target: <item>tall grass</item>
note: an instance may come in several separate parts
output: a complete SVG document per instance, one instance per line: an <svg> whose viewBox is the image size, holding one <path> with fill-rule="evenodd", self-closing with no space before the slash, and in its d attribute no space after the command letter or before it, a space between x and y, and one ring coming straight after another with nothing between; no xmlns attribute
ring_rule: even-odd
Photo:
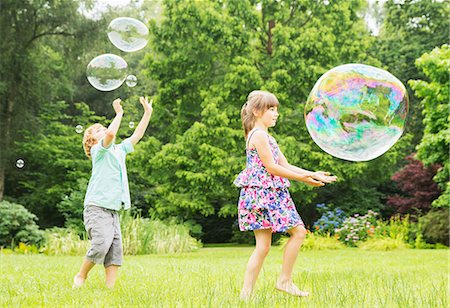
<svg viewBox="0 0 450 308"><path fill-rule="evenodd" d="M172 221L166 222L139 217L133 217L128 214L123 214L121 217L121 227L124 255L179 253L194 251L201 247L201 243L194 238L190 236L188 226L177 224ZM75 231L69 229L59 228L53 228L45 232L45 243L41 251L48 255L84 255L90 247L86 234L82 240Z"/></svg>
<svg viewBox="0 0 450 308"><path fill-rule="evenodd" d="M190 236L188 227L171 221L166 222L139 217L133 217L127 214L121 215L121 227L124 249L124 254L129 255L171 253L178 253L194 251L201 247L201 243Z"/></svg>
<svg viewBox="0 0 450 308"><path fill-rule="evenodd" d="M45 243L41 251L48 255L82 255L86 253L90 246L89 241L80 238L76 231L70 229L60 228L53 228L45 231Z"/></svg>

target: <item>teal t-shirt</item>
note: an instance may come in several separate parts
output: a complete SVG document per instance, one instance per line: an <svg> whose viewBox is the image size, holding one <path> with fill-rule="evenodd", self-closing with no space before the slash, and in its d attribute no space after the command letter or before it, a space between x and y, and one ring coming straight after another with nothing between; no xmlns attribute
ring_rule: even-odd
<svg viewBox="0 0 450 308"><path fill-rule="evenodd" d="M103 147L103 138L90 149L92 161L92 174L88 186L84 202L84 206L91 204L114 210L120 210L123 203L124 209L129 209L131 204L125 160L126 155L134 151L133 145L129 139L125 139L124 141L117 145L113 143L107 148Z"/></svg>

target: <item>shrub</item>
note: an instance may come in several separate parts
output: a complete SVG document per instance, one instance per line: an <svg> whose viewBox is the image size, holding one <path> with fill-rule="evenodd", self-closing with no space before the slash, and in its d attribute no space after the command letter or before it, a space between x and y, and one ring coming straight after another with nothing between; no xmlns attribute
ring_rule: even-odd
<svg viewBox="0 0 450 308"><path fill-rule="evenodd" d="M121 227L124 250L124 254L133 255L158 253L179 253L197 250L202 244L194 238L190 236L188 226L177 224L173 221L167 221L151 220L147 218L143 218L139 216L133 217L125 211L121 216Z"/></svg>
<svg viewBox="0 0 450 308"><path fill-rule="evenodd" d="M304 241L301 248L303 250L326 250L341 249L346 247L336 238L330 235L331 234L321 235L308 232ZM287 236L283 236L279 241L281 249L283 249L289 239Z"/></svg>
<svg viewBox="0 0 450 308"><path fill-rule="evenodd" d="M359 244L358 243L358 247L365 250L370 250L385 251L397 249L405 249L410 247L400 238L382 237L373 237L368 239L366 239L368 240Z"/></svg>
<svg viewBox="0 0 450 308"><path fill-rule="evenodd" d="M26 208L19 204L11 203L7 201L2 201L0 204L0 246L9 247L9 246L14 247L16 244L21 243L32 245L40 245L44 238L43 231L39 229L38 225L36 224L37 218L34 214L30 213Z"/></svg>
<svg viewBox="0 0 450 308"><path fill-rule="evenodd" d="M68 229L64 228L56 228L47 229L45 232L45 245L41 251L48 255L84 255L90 247L89 241L85 239L83 241L79 236L77 230Z"/></svg>
<svg viewBox="0 0 450 308"><path fill-rule="evenodd" d="M376 217L378 214L373 211L369 210L367 214L363 216L356 214L351 217L349 217L344 220L342 228L335 229L335 232L339 240L347 245L352 247L356 247L357 242L366 240L370 236L374 234L377 223Z"/></svg>
<svg viewBox="0 0 450 308"><path fill-rule="evenodd" d="M444 245L449 246L449 208L437 208L439 209L434 209L425 215L419 218L422 229L423 237L426 242L434 244L439 243Z"/></svg>
<svg viewBox="0 0 450 308"><path fill-rule="evenodd" d="M345 219L345 215L344 211L339 208L334 208L336 209L331 210L324 204L317 204L317 208L319 212L322 212L322 216L315 222L313 226L315 231L317 231L323 234L328 234L326 233L334 234L335 229L341 227Z"/></svg>

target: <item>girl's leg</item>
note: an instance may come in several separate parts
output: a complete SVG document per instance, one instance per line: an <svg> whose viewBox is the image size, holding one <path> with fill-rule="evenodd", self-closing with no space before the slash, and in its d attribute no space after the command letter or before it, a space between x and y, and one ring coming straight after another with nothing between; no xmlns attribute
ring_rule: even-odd
<svg viewBox="0 0 450 308"><path fill-rule="evenodd" d="M95 265L96 264L86 259L84 259L79 272L78 272L74 278L73 288L81 287L84 283L87 278L89 272Z"/></svg>
<svg viewBox="0 0 450 308"><path fill-rule="evenodd" d="M298 226L287 231L291 235L285 247L283 258L282 271L277 283L277 289L288 292L293 295L302 296L308 296L307 292L302 292L293 284L292 279L292 274L294 265L298 255L299 250L305 238L306 234L306 229L302 226Z"/></svg>
<svg viewBox="0 0 450 308"><path fill-rule="evenodd" d="M252 292L264 260L267 255L271 247L272 229L262 229L260 230L255 230L254 232L256 240L256 246L248 262L246 270L244 279L244 283L241 294L241 298L244 299L248 298Z"/></svg>
<svg viewBox="0 0 450 308"><path fill-rule="evenodd" d="M106 286L109 288L113 288L117 277L117 273L119 268L119 266L115 265L111 265L107 267L105 267L106 282Z"/></svg>

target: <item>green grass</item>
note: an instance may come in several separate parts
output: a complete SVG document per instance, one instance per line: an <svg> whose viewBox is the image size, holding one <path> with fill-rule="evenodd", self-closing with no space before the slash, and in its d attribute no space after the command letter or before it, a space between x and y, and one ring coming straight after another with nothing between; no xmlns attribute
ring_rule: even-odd
<svg viewBox="0 0 450 308"><path fill-rule="evenodd" d="M257 283L256 296L248 303L239 302L239 293L247 260L252 251L252 247L208 247L195 252L173 255L126 256L114 291L104 288L104 275L102 267L95 267L84 288L77 290L71 290L72 279L79 267L82 257L65 257L38 255L0 255L1 278L0 283L0 306L90 307L128 307L132 306L149 307L290 307L448 307L449 250L406 250L382 252L353 249L310 251L300 252L295 269L294 281L303 289L312 293L309 298L295 298L278 292L273 288L281 265L282 250L278 247L273 247L265 263Z"/></svg>

